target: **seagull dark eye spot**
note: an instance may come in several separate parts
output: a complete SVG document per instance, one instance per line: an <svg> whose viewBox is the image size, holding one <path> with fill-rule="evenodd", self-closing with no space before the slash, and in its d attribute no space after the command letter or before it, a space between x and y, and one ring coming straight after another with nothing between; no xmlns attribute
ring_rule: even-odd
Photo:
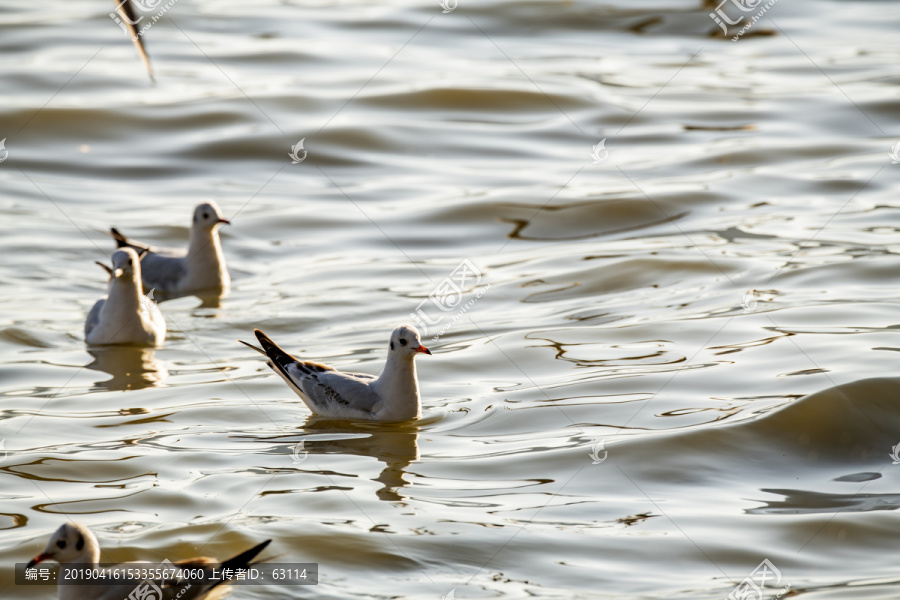
<svg viewBox="0 0 900 600"><path fill-rule="evenodd" d="M85 542L84 538L80 533L77 541L76 544L76 548L79 552L80 551L84 548Z"/></svg>
<svg viewBox="0 0 900 600"><path fill-rule="evenodd" d="M128 265L131 266L132 266L133 263L131 258L130 260L129 258Z"/></svg>
<svg viewBox="0 0 900 600"><path fill-rule="evenodd" d="M390 350L394 350L395 347L393 341L391 341L390 344Z"/></svg>
<svg viewBox="0 0 900 600"><path fill-rule="evenodd" d="M407 345L407 341L405 338L401 338L398 340L400 344L404 346Z"/></svg>
<svg viewBox="0 0 900 600"><path fill-rule="evenodd" d="M66 545L66 541L64 540L59 540L56 542L56 546L61 549L64 549Z"/></svg>
<svg viewBox="0 0 900 600"><path fill-rule="evenodd" d="M204 211L203 215L202 215L204 220L207 220L209 217L209 213L205 212Z"/></svg>

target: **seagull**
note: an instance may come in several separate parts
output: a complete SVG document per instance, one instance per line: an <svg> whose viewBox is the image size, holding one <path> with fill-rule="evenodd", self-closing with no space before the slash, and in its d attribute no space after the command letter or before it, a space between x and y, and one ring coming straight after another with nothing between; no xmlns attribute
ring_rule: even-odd
<svg viewBox="0 0 900 600"><path fill-rule="evenodd" d="M187 251L174 249L153 249L142 243L130 241L113 226L110 231L119 248L128 247L147 253L142 262L143 287L173 297L188 295L200 292L215 292L224 297L230 289L230 280L219 238L218 229L220 224L231 224L228 220L222 217L218 205L213 202L198 204L194 211L189 244Z"/></svg>
<svg viewBox="0 0 900 600"><path fill-rule="evenodd" d="M155 83L155 80L150 62L149 57L144 46L142 37L137 30L136 26L144 17L137 17L131 0L114 0L116 5L115 12L109 15L123 28L134 44L145 67L151 80Z"/></svg>
<svg viewBox="0 0 900 600"><path fill-rule="evenodd" d="M401 325L391 333L387 362L380 376L365 374L340 372L332 367L313 362L300 360L286 353L259 329L253 330L263 348L237 340L269 358L267 365L284 379L288 385L305 403L314 414L327 417L379 421L397 421L417 419L421 416L419 392L414 359L418 353L432 354L420 341L419 333L413 326Z"/></svg>
<svg viewBox="0 0 900 600"><path fill-rule="evenodd" d="M224 569L247 569L251 562L272 540L267 540L232 558L222 561L206 557L198 557L172 563L128 562L102 568L107 580L94 585L83 581L92 578L86 575L71 577L63 573L73 571L78 574L98 567L100 556L99 544L93 533L85 526L72 522L66 522L54 533L44 551L29 562L26 568L30 569L45 560L53 560L63 565L72 564L78 568L60 570L59 578L66 582L59 586L59 600L121 600L131 598L144 598L156 600L192 600L211 599L210 591L227 582L223 580L209 581L197 581L200 577L192 578L191 584L171 578L142 581L134 576L134 571L146 566L146 570L175 571L182 569L202 569L211 578L212 572ZM110 579L123 579L121 584L111 584ZM128 575L128 569L132 569L132 575Z"/></svg>
<svg viewBox="0 0 900 600"><path fill-rule="evenodd" d="M89 312L85 325L85 340L90 346L117 344L124 344L146 346L158 346L165 340L166 326L165 320L155 303L141 295L141 259L146 257L145 253L140 254L130 247L115 251L112 257L112 268L102 263L97 262L110 276L107 296L97 301Z"/></svg>

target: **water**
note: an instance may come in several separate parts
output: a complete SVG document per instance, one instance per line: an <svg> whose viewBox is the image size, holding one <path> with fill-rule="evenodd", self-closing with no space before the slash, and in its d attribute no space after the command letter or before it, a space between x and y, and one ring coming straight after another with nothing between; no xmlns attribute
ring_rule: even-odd
<svg viewBox="0 0 900 600"><path fill-rule="evenodd" d="M239 588L231 597L242 598L456 598L724 598L766 558L777 568L766 597L784 589L813 599L894 597L899 472L890 455L900 440L897 364L898 167L888 155L898 133L898 8L890 3L780 1L736 43L713 36L712 3L465 2L446 15L436 2L177 2L145 35L159 83L153 85L101 0L8 4L0 12L0 72L5 85L0 127L9 155L0 166L0 407L0 435L9 453L0 466L0 582L4 598L51 598L55 589L14 587L12 565L35 556L64 518L82 521L98 533L107 561L231 554L271 537L270 555L321 565L318 588ZM86 312L105 287L97 266L113 249L106 227L167 247L185 244L192 206L211 197L235 223L221 233L234 289L219 305L185 298L162 303L170 331L157 351L85 350L81 333ZM424 418L415 424L362 424L316 419L252 351L237 343L258 326L295 354L374 374L382 367L389 332L425 300L432 325L423 339L435 354L418 358ZM443 313L426 299L466 259L479 269L481 281L469 280L459 308ZM306 159L293 165L287 153L303 138ZM603 139L609 156L595 164L591 149Z"/></svg>

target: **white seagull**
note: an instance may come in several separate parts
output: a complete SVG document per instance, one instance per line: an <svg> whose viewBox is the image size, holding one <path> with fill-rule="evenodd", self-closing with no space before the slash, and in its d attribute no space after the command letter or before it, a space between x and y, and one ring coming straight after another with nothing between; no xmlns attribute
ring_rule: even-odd
<svg viewBox="0 0 900 600"><path fill-rule="evenodd" d="M396 328L391 334L387 360L383 372L377 377L367 374L339 372L332 367L313 362L300 360L286 353L261 331L254 330L262 349L240 340L244 344L268 357L267 365L282 377L314 414L326 417L380 421L400 421L420 418L421 414L419 391L414 358L418 353L431 354L430 350L421 344L418 331L412 326L403 325Z"/></svg>
<svg viewBox="0 0 900 600"><path fill-rule="evenodd" d="M97 576L91 577L87 572L96 570L100 559L100 549L97 539L87 527L73 522L64 524L54 533L44 551L27 564L28 569L45 560L53 560L63 565L70 564L78 566L70 570L60 569L60 579L67 577L58 587L59 600L126 600L130 598L146 598L156 600L210 600L226 589L223 585L224 581L197 581L197 576L191 584L173 578L142 580L128 575L128 568L134 572L141 569L177 571L181 569L203 569L211 579L212 571L221 572L223 568L246 569L251 562L272 540L267 540L230 559L222 561L206 557L198 557L172 563L128 562L108 567L104 566L105 582L92 585L82 581L90 579L97 581ZM109 584L110 579L126 580L119 584ZM75 572L76 576L66 577L67 571Z"/></svg>
<svg viewBox="0 0 900 600"><path fill-rule="evenodd" d="M128 247L149 252L142 262L143 288L174 297L188 295L200 292L214 292L223 296L230 290L230 279L220 242L218 231L220 224L231 224L222 215L217 203L210 202L197 205L194 211L189 244L187 251L174 249L154 249L142 243L130 241L115 228L110 230L119 248Z"/></svg>
<svg viewBox="0 0 900 600"><path fill-rule="evenodd" d="M158 346L164 341L166 333L165 320L155 303L141 295L141 259L147 257L130 248L122 248L112 255L112 269L103 263L97 262L110 276L107 296L97 301L89 313L85 325L85 340L90 346L119 344L146 346Z"/></svg>

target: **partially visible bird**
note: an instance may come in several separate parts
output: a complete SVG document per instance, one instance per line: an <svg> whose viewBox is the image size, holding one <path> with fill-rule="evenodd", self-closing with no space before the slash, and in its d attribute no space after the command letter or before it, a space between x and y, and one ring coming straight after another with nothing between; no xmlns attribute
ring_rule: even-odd
<svg viewBox="0 0 900 600"><path fill-rule="evenodd" d="M138 31L136 26L144 18L137 16L131 0L114 0L116 5L115 13L111 13L117 23L123 28L134 44L145 67L151 80L155 82L155 80L149 58L144 45L142 36Z"/></svg>
<svg viewBox="0 0 900 600"><path fill-rule="evenodd" d="M367 374L339 372L332 367L313 362L300 360L286 353L259 329L254 330L262 348L237 340L269 358L267 365L284 379L289 386L306 404L314 414L327 417L381 421L398 421L416 419L421 416L419 389L414 358L419 353L431 355L431 351L421 344L418 331L413 326L401 325L391 333L387 360L383 372L377 377Z"/></svg>
<svg viewBox="0 0 900 600"><path fill-rule="evenodd" d="M89 313L85 325L85 339L88 345L100 345L123 344L145 346L158 346L164 341L166 333L165 320L155 303L141 294L141 257L147 256L130 248L123 248L112 254L112 268L100 262L96 263L107 271L110 277L107 295L96 302Z"/></svg>
<svg viewBox="0 0 900 600"><path fill-rule="evenodd" d="M166 296L175 297L203 292L216 293L223 297L230 289L230 279L220 241L218 230L220 224L231 224L221 214L220 208L213 201L197 205L194 210L188 249L154 249L142 243L130 241L114 227L110 231L119 248L128 247L148 252L142 262L142 279L145 290L153 290Z"/></svg>
<svg viewBox="0 0 900 600"><path fill-rule="evenodd" d="M213 571L244 569L255 563L250 563L272 540L267 540L232 558L222 561L207 557L198 557L167 564L152 563L145 561L123 563L108 567L104 565L105 580L93 585L86 581L101 581L95 576L91 577L88 571L95 573L100 560L100 546L93 533L86 526L68 521L56 530L43 552L31 560L27 565L29 569L46 560L53 560L63 565L77 565L78 568L60 570L59 579L65 579L58 587L59 600L121 600L131 598L152 598L156 600L210 600L226 589L222 584L227 583L218 573L219 580L211 581ZM167 570L171 572L190 569L196 574L198 569L203 569L208 579L199 582L192 576L190 583L173 577L143 580L128 574L128 570L138 571L143 567L149 570ZM110 583L117 580L123 583Z"/></svg>

